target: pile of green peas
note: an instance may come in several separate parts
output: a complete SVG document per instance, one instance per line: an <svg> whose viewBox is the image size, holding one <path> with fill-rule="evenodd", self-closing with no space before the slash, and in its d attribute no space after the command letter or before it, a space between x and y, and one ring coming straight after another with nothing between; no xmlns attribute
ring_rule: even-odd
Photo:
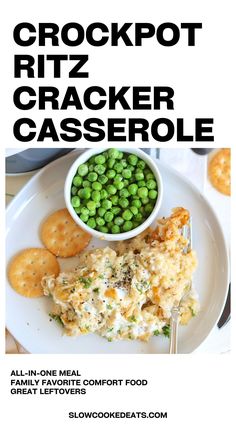
<svg viewBox="0 0 236 432"><path fill-rule="evenodd" d="M117 149L112 148L97 155L92 157L85 163L81 164L78 168L73 180L71 188L71 203L75 211L80 219L91 228L104 233L118 234L132 230L142 224L152 212L158 196L158 189L154 174L146 163L136 155L123 152Z"/></svg>

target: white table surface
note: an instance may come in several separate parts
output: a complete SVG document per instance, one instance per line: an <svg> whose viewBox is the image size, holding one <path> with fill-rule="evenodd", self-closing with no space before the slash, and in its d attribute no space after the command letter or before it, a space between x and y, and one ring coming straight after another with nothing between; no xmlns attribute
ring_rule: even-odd
<svg viewBox="0 0 236 432"><path fill-rule="evenodd" d="M230 198L221 194L212 187L207 177L207 170L208 158L212 156L198 156L189 149L160 149L160 160L164 161L190 179L200 190L210 202L218 216L220 222L224 228L224 234L230 252ZM220 329L216 326L206 340L195 352L196 354L201 353L228 353L230 350L230 321L224 327ZM27 182L31 178L33 174L26 174L28 175L12 176L6 176L6 203L7 205L17 193ZM151 149L151 156L155 157L156 153L156 149ZM25 351L18 349L19 353Z"/></svg>

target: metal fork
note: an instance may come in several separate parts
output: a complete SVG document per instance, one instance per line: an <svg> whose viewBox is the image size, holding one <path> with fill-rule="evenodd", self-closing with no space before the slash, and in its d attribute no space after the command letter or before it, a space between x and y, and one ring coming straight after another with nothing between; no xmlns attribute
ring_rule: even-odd
<svg viewBox="0 0 236 432"><path fill-rule="evenodd" d="M190 282L188 289L184 294L181 299L178 305L173 306L171 313L170 326L170 344L169 353L172 354L176 354L179 352L177 351L178 345L178 329L180 313L181 306L188 295L192 287L192 282ZM184 250L186 254L191 251L192 247L192 219L190 216L189 223L182 228L182 234L188 241L188 243Z"/></svg>

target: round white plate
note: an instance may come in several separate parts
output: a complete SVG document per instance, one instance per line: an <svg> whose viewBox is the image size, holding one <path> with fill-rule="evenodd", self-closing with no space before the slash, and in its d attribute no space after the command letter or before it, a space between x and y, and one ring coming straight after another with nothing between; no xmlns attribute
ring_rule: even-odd
<svg viewBox="0 0 236 432"><path fill-rule="evenodd" d="M179 328L179 353L189 353L195 350L207 337L219 318L224 304L228 286L228 260L224 237L217 219L210 205L195 187L185 178L161 162L157 162L163 178L164 192L163 203L159 213L160 217L169 215L173 207L180 206L186 207L190 211L193 221L193 246L197 253L199 263L194 278L194 285L199 295L201 306L201 311L198 316L193 318L187 326ZM55 322L50 320L49 314L51 305L49 298L30 299L22 297L14 291L6 279L6 324L8 329L20 344L28 351L32 353L128 353L140 354L145 353L168 353L169 340L163 336L152 337L149 342L129 341L110 342L96 335L87 335L74 338L62 335L61 327ZM70 166L78 155L76 151L49 164L32 178L14 199L8 207L6 225L7 230L6 243L6 254L7 264L14 255L22 249L29 247L40 247L39 229L41 221L50 213L65 206L63 195L64 180ZM61 268L66 269L73 268L76 258L60 260ZM103 246L107 243L94 239L89 248Z"/></svg>

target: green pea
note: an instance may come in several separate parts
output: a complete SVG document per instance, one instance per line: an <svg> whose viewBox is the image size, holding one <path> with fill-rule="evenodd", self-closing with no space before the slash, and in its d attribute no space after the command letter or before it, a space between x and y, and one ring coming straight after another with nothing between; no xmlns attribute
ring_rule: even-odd
<svg viewBox="0 0 236 432"><path fill-rule="evenodd" d="M124 185L125 184L121 181L114 181L114 186L119 190L123 189Z"/></svg>
<svg viewBox="0 0 236 432"><path fill-rule="evenodd" d="M127 167L132 173L135 169L135 166L129 165Z"/></svg>
<svg viewBox="0 0 236 432"><path fill-rule="evenodd" d="M149 214L153 211L153 205L149 203L145 205L145 212Z"/></svg>
<svg viewBox="0 0 236 432"><path fill-rule="evenodd" d="M154 179L155 178L153 173L150 171L148 171L150 172L146 174L146 180Z"/></svg>
<svg viewBox="0 0 236 432"><path fill-rule="evenodd" d="M139 209L140 208L142 204L140 200L138 199L136 199L131 202L132 206L134 206L138 208Z"/></svg>
<svg viewBox="0 0 236 432"><path fill-rule="evenodd" d="M106 222L111 222L113 220L114 216L114 214L110 211L109 211L105 213L104 218Z"/></svg>
<svg viewBox="0 0 236 432"><path fill-rule="evenodd" d="M113 178L117 175L116 174L115 170L111 169L112 170L108 170L106 173L106 177L107 175L108 179L112 179Z"/></svg>
<svg viewBox="0 0 236 432"><path fill-rule="evenodd" d="M144 204L145 205L149 203L149 199L150 198L146 197L141 199L143 205Z"/></svg>
<svg viewBox="0 0 236 432"><path fill-rule="evenodd" d="M108 152L106 151L101 154L105 157L105 160L107 160L109 156L108 157Z"/></svg>
<svg viewBox="0 0 236 432"><path fill-rule="evenodd" d="M135 174L135 178L138 182L139 181L144 179L144 174L141 172L136 172Z"/></svg>
<svg viewBox="0 0 236 432"><path fill-rule="evenodd" d="M80 218L81 220L86 223L88 221L89 217L88 215L82 214L81 213Z"/></svg>
<svg viewBox="0 0 236 432"><path fill-rule="evenodd" d="M95 191L92 192L92 197L93 201L98 202L100 201L101 197L101 196L100 192L95 190Z"/></svg>
<svg viewBox="0 0 236 432"><path fill-rule="evenodd" d="M103 174L104 175L99 175L98 177L98 181L103 185L107 183L108 181L108 177L107 176Z"/></svg>
<svg viewBox="0 0 236 432"><path fill-rule="evenodd" d="M114 223L119 226L123 225L124 223L124 219L123 218L118 216L118 218L117 216L114 220Z"/></svg>
<svg viewBox="0 0 236 432"><path fill-rule="evenodd" d="M133 214L133 215L137 215L138 213L138 208L134 206L131 206L130 209Z"/></svg>
<svg viewBox="0 0 236 432"><path fill-rule="evenodd" d="M95 210L96 208L96 203L93 201L88 201L87 204L87 208L90 210Z"/></svg>
<svg viewBox="0 0 236 432"><path fill-rule="evenodd" d="M131 195L135 195L137 193L138 187L136 184L131 184L128 186L128 190L130 194Z"/></svg>
<svg viewBox="0 0 236 432"><path fill-rule="evenodd" d="M121 173L123 171L123 167L121 163L120 162L116 162L114 166L114 169L117 173Z"/></svg>
<svg viewBox="0 0 236 432"><path fill-rule="evenodd" d="M106 226L100 226L99 225L98 230L103 233L108 233L108 227Z"/></svg>
<svg viewBox="0 0 236 432"><path fill-rule="evenodd" d="M141 222L143 217L141 213L138 213L138 214L134 216L134 220L137 222Z"/></svg>
<svg viewBox="0 0 236 432"><path fill-rule="evenodd" d="M156 199L157 195L157 191L155 190L150 190L148 194L149 198L153 200Z"/></svg>
<svg viewBox="0 0 236 432"><path fill-rule="evenodd" d="M116 161L115 159L108 159L107 164L108 168L111 168L109 169L113 168L114 165Z"/></svg>
<svg viewBox="0 0 236 432"><path fill-rule="evenodd" d="M120 174L116 174L114 178L114 182L118 182L123 181L123 176Z"/></svg>
<svg viewBox="0 0 236 432"><path fill-rule="evenodd" d="M126 179L130 179L132 176L132 172L127 168L123 170L122 173L123 177Z"/></svg>
<svg viewBox="0 0 236 432"><path fill-rule="evenodd" d="M102 204L101 202L103 208L107 210L111 209L112 205L112 202L110 200L106 199L102 200Z"/></svg>
<svg viewBox="0 0 236 432"><path fill-rule="evenodd" d="M130 165L134 166L136 165L138 161L138 157L135 155L131 155L131 153L128 157L128 161Z"/></svg>
<svg viewBox="0 0 236 432"><path fill-rule="evenodd" d="M146 165L146 164L143 160L139 160L137 163L137 167L143 170L145 169Z"/></svg>
<svg viewBox="0 0 236 432"><path fill-rule="evenodd" d="M146 183L147 188L150 190L155 190L157 185L156 186L156 181L152 179L149 179Z"/></svg>
<svg viewBox="0 0 236 432"><path fill-rule="evenodd" d="M91 182L87 180L84 180L82 184L84 188L87 187L89 187L90 189L91 185Z"/></svg>
<svg viewBox="0 0 236 432"><path fill-rule="evenodd" d="M141 206L139 210L139 212L143 215L145 213L145 209L144 206Z"/></svg>
<svg viewBox="0 0 236 432"><path fill-rule="evenodd" d="M111 230L113 234L117 234L120 233L120 227L117 225L113 225L111 229Z"/></svg>
<svg viewBox="0 0 236 432"><path fill-rule="evenodd" d="M109 228L110 232L114 224L113 222L108 222L107 224L108 230Z"/></svg>
<svg viewBox="0 0 236 432"><path fill-rule="evenodd" d="M78 174L83 177L87 175L88 171L88 165L86 164L81 164L78 168Z"/></svg>
<svg viewBox="0 0 236 432"><path fill-rule="evenodd" d="M81 214L85 215L89 215L89 209L85 207L82 207L81 210Z"/></svg>
<svg viewBox="0 0 236 432"><path fill-rule="evenodd" d="M121 160L124 156L123 152L119 151L117 158L119 160Z"/></svg>
<svg viewBox="0 0 236 432"><path fill-rule="evenodd" d="M87 224L90 228L95 229L96 225L96 222L94 218L89 218L87 222Z"/></svg>
<svg viewBox="0 0 236 432"><path fill-rule="evenodd" d="M112 206L111 211L114 215L117 215L121 212L121 208L119 207L113 207Z"/></svg>
<svg viewBox="0 0 236 432"><path fill-rule="evenodd" d="M89 187L85 187L85 188L80 190L80 197L83 199L89 199L91 196L91 189Z"/></svg>
<svg viewBox="0 0 236 432"><path fill-rule="evenodd" d="M89 172L93 172L94 170L94 166L92 163L91 165L89 164L88 168Z"/></svg>
<svg viewBox="0 0 236 432"><path fill-rule="evenodd" d="M146 187L142 187L138 189L138 195L140 198L144 198L148 196L148 189Z"/></svg>
<svg viewBox="0 0 236 432"><path fill-rule="evenodd" d="M126 160L127 159L121 159L120 162L122 164L123 168L127 168L128 164Z"/></svg>
<svg viewBox="0 0 236 432"><path fill-rule="evenodd" d="M96 215L96 210L89 210L89 216L93 217L94 216Z"/></svg>
<svg viewBox="0 0 236 432"><path fill-rule="evenodd" d="M74 195L76 195L78 190L79 189L75 186L72 186L71 190L71 194Z"/></svg>
<svg viewBox="0 0 236 432"><path fill-rule="evenodd" d="M74 207L75 212L78 214L82 213L81 212L81 206L77 207Z"/></svg>
<svg viewBox="0 0 236 432"><path fill-rule="evenodd" d="M98 174L95 172L90 172L88 175L88 180L91 182L93 182L97 180L98 178Z"/></svg>
<svg viewBox="0 0 236 432"><path fill-rule="evenodd" d="M115 195L117 191L116 187L113 185L108 185L106 189L108 193L108 194L113 195Z"/></svg>
<svg viewBox="0 0 236 432"><path fill-rule="evenodd" d="M126 221L122 227L123 231L127 232L128 231L132 230L133 226L133 225L132 221Z"/></svg>
<svg viewBox="0 0 236 432"><path fill-rule="evenodd" d="M108 150L108 154L109 158L116 159L119 157L119 150L114 148L112 148Z"/></svg>
<svg viewBox="0 0 236 432"><path fill-rule="evenodd" d="M95 156L93 156L89 159L88 163L89 161L89 164L94 164L95 162Z"/></svg>
<svg viewBox="0 0 236 432"><path fill-rule="evenodd" d="M104 164L106 160L105 156L103 154L95 156L95 163L99 165L102 164Z"/></svg>
<svg viewBox="0 0 236 432"><path fill-rule="evenodd" d="M106 167L104 165L98 164L100 165L95 165L94 170L97 174L101 175L104 174L105 170L106 172Z"/></svg>
<svg viewBox="0 0 236 432"><path fill-rule="evenodd" d="M145 187L146 185L145 181L143 180L139 181L138 180L138 184L137 182L139 189L141 187Z"/></svg>
<svg viewBox="0 0 236 432"><path fill-rule="evenodd" d="M82 178L79 176L75 176L73 179L73 185L77 187L81 186L82 182Z"/></svg>
<svg viewBox="0 0 236 432"><path fill-rule="evenodd" d="M129 185L129 181L126 179L123 180L124 186L125 187Z"/></svg>
<svg viewBox="0 0 236 432"><path fill-rule="evenodd" d="M73 196L71 200L71 203L73 207L79 207L80 205L80 198L77 196Z"/></svg>
<svg viewBox="0 0 236 432"><path fill-rule="evenodd" d="M120 198L119 201L119 205L123 208L127 208L129 206L129 202L127 198Z"/></svg>
<svg viewBox="0 0 236 432"><path fill-rule="evenodd" d="M133 216L132 212L128 209L126 209L122 214L123 219L127 220L125 221L131 220Z"/></svg>
<svg viewBox="0 0 236 432"><path fill-rule="evenodd" d="M103 217L106 212L105 208L101 207L98 209L98 215L101 217Z"/></svg>
<svg viewBox="0 0 236 432"><path fill-rule="evenodd" d="M119 197L116 195L114 195L110 197L110 199L112 202L113 206L117 205L119 200Z"/></svg>
<svg viewBox="0 0 236 432"><path fill-rule="evenodd" d="M129 197L130 195L129 191L127 191L129 190L125 188L119 191L119 193L120 197L125 198Z"/></svg>
<svg viewBox="0 0 236 432"><path fill-rule="evenodd" d="M103 188L100 192L101 198L101 200L106 199L108 196L108 194L106 190L104 189Z"/></svg>
<svg viewBox="0 0 236 432"><path fill-rule="evenodd" d="M96 181L92 183L92 188L97 191L101 191L102 189L102 185L98 182Z"/></svg>
<svg viewBox="0 0 236 432"><path fill-rule="evenodd" d="M99 226L104 226L105 224L105 220L101 217L97 217L96 220L96 224Z"/></svg>

